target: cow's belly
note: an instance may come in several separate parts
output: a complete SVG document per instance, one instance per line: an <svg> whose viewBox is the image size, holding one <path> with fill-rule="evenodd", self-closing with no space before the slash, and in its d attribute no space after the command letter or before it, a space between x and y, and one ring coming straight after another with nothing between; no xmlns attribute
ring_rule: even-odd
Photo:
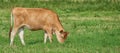
<svg viewBox="0 0 120 53"><path fill-rule="evenodd" d="M33 31L40 30L42 30L42 27L39 25L25 25L25 28L27 28Z"/></svg>

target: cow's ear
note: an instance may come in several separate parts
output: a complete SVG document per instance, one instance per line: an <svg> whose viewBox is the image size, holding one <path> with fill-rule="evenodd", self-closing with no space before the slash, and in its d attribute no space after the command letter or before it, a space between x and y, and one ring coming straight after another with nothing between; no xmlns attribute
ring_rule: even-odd
<svg viewBox="0 0 120 53"><path fill-rule="evenodd" d="M69 33L70 32L64 32L64 39L66 39Z"/></svg>
<svg viewBox="0 0 120 53"><path fill-rule="evenodd" d="M60 30L60 33L63 33L63 30Z"/></svg>

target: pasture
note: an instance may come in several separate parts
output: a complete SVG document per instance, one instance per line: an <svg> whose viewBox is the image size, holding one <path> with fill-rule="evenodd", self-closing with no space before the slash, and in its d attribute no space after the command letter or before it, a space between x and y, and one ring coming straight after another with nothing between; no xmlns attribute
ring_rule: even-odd
<svg viewBox="0 0 120 53"><path fill-rule="evenodd" d="M1 0L0 3L0 53L120 53L120 1L118 0L110 0L109 1L105 0L106 1L98 0L90 0L92 1L86 0L59 0L55 1L53 0L49 1L49 0L44 1L36 0ZM26 46L22 46L19 38L17 34L14 42L14 46L10 47L9 44L9 37L10 19L10 15L11 9L14 7L19 7L38 8L46 8L50 9L54 11L58 14L62 24L65 30L69 32L69 35L67 39L64 44L59 44L56 38L56 35L53 35L53 42L51 43L50 44L49 39L45 45L44 43L44 31L41 30L37 31L31 31L27 29L25 29L25 34L24 34Z"/></svg>

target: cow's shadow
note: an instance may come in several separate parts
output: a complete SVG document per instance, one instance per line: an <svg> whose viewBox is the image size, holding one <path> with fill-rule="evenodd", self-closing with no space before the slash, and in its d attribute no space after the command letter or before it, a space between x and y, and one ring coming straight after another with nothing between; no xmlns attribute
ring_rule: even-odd
<svg viewBox="0 0 120 53"><path fill-rule="evenodd" d="M38 43L43 43L43 41L41 40L38 40L34 41L28 42L29 45L40 44Z"/></svg>

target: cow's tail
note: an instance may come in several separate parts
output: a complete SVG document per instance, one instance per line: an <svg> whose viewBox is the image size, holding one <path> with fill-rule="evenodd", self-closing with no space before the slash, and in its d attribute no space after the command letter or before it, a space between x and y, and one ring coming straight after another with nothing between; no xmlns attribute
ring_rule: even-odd
<svg viewBox="0 0 120 53"><path fill-rule="evenodd" d="M10 25L11 23L10 28L9 34L9 38L10 40L12 29L13 21L13 17L11 12L11 16L10 23L11 21Z"/></svg>

